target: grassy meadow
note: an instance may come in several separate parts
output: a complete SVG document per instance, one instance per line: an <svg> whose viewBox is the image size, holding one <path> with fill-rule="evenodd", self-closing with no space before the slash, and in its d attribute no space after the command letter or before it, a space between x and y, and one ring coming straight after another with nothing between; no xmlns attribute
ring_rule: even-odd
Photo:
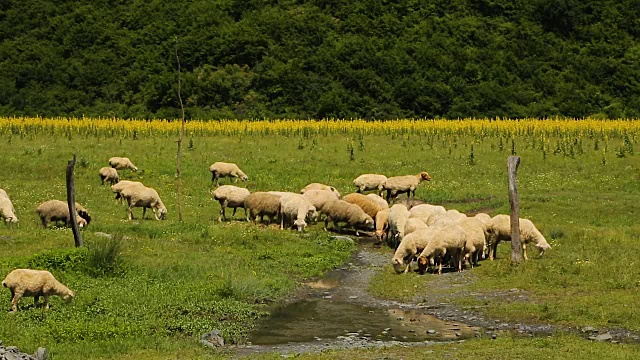
<svg viewBox="0 0 640 360"><path fill-rule="evenodd" d="M636 251L640 233L636 217L640 210L640 162L636 154L640 123L626 121L622 129L567 121L567 130L534 126L510 129L510 122L484 122L478 127L468 127L459 121L422 131L379 122L380 129L338 127L317 130L317 123L294 131L234 123L213 130L190 123L184 142L182 162L183 222L177 221L176 122L149 123L95 126L38 125L37 120L0 126L0 150L4 155L0 186L10 195L20 220L17 226L0 226L0 277L17 267L46 268L78 294L71 305L53 297L51 311L33 308L31 298L23 299L19 313L0 312L0 340L30 353L40 346L49 348L51 359L126 358L216 358L225 354L214 354L197 344L200 333L219 328L228 343L241 343L270 303L289 295L302 279L318 276L345 261L355 249L353 243L331 239L318 223L302 233L236 221L216 223L219 206L212 198L209 165L216 161L236 162L248 175L250 191L297 191L311 181L334 185L343 195L352 191L352 179L363 173L382 173L388 176L429 172L433 181L420 185L416 197L464 212L484 211L492 215L509 212L505 160L512 152L522 157L518 176L522 215L537 224L553 248L544 255L515 268L508 264L509 243L501 245L498 260L473 268L473 282L462 289L484 294L518 287L527 293L526 301L455 299L463 305L483 305L483 311L496 318L529 322L619 327L640 331L640 312L635 305L640 299L640 268ZM115 201L108 185L101 186L98 171L113 156L128 156L141 171L120 171L121 179L138 180L158 191L168 209L168 220L141 219L141 208L133 211L138 220L128 221L126 208ZM70 228L43 229L34 211L39 203L52 199L65 200L65 167L76 153L76 200L91 212L92 223L82 231L87 248L75 249ZM396 275L390 267L374 278L370 291L379 297L408 300L428 295L432 275ZM122 261L104 271L96 255L101 248L121 245ZM2 292L0 306L10 307L8 290ZM113 233L120 242L106 240L95 232ZM560 337L560 342L574 346L582 339ZM608 344L592 354L607 353ZM245 216L239 209L236 220Z"/></svg>

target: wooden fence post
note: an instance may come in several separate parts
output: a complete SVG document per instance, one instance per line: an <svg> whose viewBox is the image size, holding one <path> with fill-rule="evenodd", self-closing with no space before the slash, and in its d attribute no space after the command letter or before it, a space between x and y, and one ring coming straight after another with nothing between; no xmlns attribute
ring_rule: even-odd
<svg viewBox="0 0 640 360"><path fill-rule="evenodd" d="M520 156L508 156L508 172L509 194L509 200L511 211L510 219L511 231L512 263L515 264L519 264L522 259L519 223L519 205L517 185L517 172L520 162Z"/></svg>
<svg viewBox="0 0 640 360"><path fill-rule="evenodd" d="M76 219L75 194L74 183L74 169L76 161L76 155L74 154L72 160L68 161L66 172L66 178L67 200L68 205L71 225L74 237L74 242L76 247L83 246L82 236L79 230L78 225Z"/></svg>

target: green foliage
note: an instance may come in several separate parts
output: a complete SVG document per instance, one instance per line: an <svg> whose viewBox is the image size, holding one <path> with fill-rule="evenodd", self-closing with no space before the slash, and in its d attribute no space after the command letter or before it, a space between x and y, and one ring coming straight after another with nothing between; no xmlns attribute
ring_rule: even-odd
<svg viewBox="0 0 640 360"><path fill-rule="evenodd" d="M87 244L88 251L86 272L90 275L95 277L111 275L110 276L121 274L123 272L124 262L122 251L123 243L122 236L111 236L113 237L99 238L90 243Z"/></svg>

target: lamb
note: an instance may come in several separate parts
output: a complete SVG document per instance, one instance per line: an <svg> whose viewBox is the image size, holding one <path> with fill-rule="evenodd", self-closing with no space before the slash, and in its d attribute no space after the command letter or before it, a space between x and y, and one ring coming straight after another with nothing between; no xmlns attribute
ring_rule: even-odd
<svg viewBox="0 0 640 360"><path fill-rule="evenodd" d="M446 226L433 229L437 231L433 235L433 240L428 243L418 258L419 268L422 273L425 270L428 264L435 265L435 258L439 259L438 275L442 273L442 262L443 258L447 253L451 254L454 262L454 266L458 272L462 271L462 257L466 241L466 234L463 228L457 224L451 224Z"/></svg>
<svg viewBox="0 0 640 360"><path fill-rule="evenodd" d="M280 201L281 225L281 229L291 226L296 226L298 231L302 231L306 226L305 218L315 219L317 216L316 208L307 200L302 196L281 196Z"/></svg>
<svg viewBox="0 0 640 360"><path fill-rule="evenodd" d="M327 190L333 192L337 197L339 200L341 197L341 195L335 187L319 183L311 183L306 186L299 192L304 195L307 191L314 190Z"/></svg>
<svg viewBox="0 0 640 360"><path fill-rule="evenodd" d="M209 170L212 174L212 183L215 182L217 188L219 185L219 178L224 177L234 178L235 183L239 177L245 184L248 180L248 176L234 163L216 162L209 166Z"/></svg>
<svg viewBox="0 0 640 360"><path fill-rule="evenodd" d="M397 204L402 204L406 206L409 210L416 206L423 204L425 204L425 201L419 199L413 198L402 198L402 199L395 202Z"/></svg>
<svg viewBox="0 0 640 360"><path fill-rule="evenodd" d="M118 183L111 186L111 190L116 194L115 199L120 201L121 204L123 200L123 198L121 194L122 192L125 188L134 187L144 188L146 186L140 182L125 180L123 180L118 182Z"/></svg>
<svg viewBox="0 0 640 360"><path fill-rule="evenodd" d="M129 158L123 157L113 157L109 159L109 165L117 170L128 169L132 170L133 171L137 171L138 169L130 160Z"/></svg>
<svg viewBox="0 0 640 360"><path fill-rule="evenodd" d="M63 221L67 227L71 225L71 219L69 213L69 208L67 202L56 200L50 200L41 204L36 208L36 212L39 216L44 227L47 228L50 222ZM79 204L75 202L76 212L75 220L79 227L85 227L90 223L91 218L87 210Z"/></svg>
<svg viewBox="0 0 640 360"><path fill-rule="evenodd" d="M245 197L244 205L247 221L256 221L259 216L262 223L264 220L264 215L270 220L273 218L277 219L281 216L280 209L280 202L281 196L274 194L263 192L254 192Z"/></svg>
<svg viewBox="0 0 640 360"><path fill-rule="evenodd" d="M387 179L386 175L374 174L363 174L354 179L353 184L357 189L357 192L360 193L370 190L376 190L381 197L384 188L384 184Z"/></svg>
<svg viewBox="0 0 640 360"><path fill-rule="evenodd" d="M324 212L326 205L332 201L339 199L339 196L334 192L326 190L308 190L301 195L310 202L317 210L317 211Z"/></svg>
<svg viewBox="0 0 640 360"><path fill-rule="evenodd" d="M143 220L145 217L147 208L151 208L154 214L156 220L164 220L166 217L167 209L155 189L148 187L127 187L121 191L121 196L127 201L128 207L128 219L133 221L133 207L143 207Z"/></svg>
<svg viewBox="0 0 640 360"><path fill-rule="evenodd" d="M387 209L389 208L389 204L388 203L385 199L378 195L374 194L367 194L366 196L378 203L382 209Z"/></svg>
<svg viewBox="0 0 640 360"><path fill-rule="evenodd" d="M115 168L107 167L102 167L99 171L99 175L101 179L101 185L104 185L105 180L109 181L112 185L113 185L119 182L119 176L116 169Z"/></svg>
<svg viewBox="0 0 640 360"><path fill-rule="evenodd" d="M395 270L397 274L403 272L402 268L405 261L409 261L404 269L404 274L410 270L410 266L415 256L423 251L432 240L435 233L440 230L433 228L423 228L406 235L402 240L395 252L392 261Z"/></svg>
<svg viewBox="0 0 640 360"><path fill-rule="evenodd" d="M409 210L404 205L396 204L390 208L389 219L389 232L391 239L391 244L394 248L398 246L399 242L401 241L404 236L404 232L405 224L410 214Z"/></svg>
<svg viewBox="0 0 640 360"><path fill-rule="evenodd" d="M410 212L410 218L416 218L422 220L426 225L428 222L430 217L439 215L446 214L445 207L428 204L422 204L413 207L409 210Z"/></svg>
<svg viewBox="0 0 640 360"><path fill-rule="evenodd" d="M49 309L49 296L58 296L68 303L73 299L75 293L54 278L50 272L42 270L22 269L15 269L9 273L2 282L3 287L9 288L11 293L11 312L17 312L18 308L18 304L23 296L34 297L34 303L37 307L40 296L44 296L44 305L45 309Z"/></svg>
<svg viewBox="0 0 640 360"><path fill-rule="evenodd" d="M475 264L477 266L479 258L482 258L486 247L485 226L481 221L475 218L466 218L458 222L458 225L465 231L466 241L464 250L465 254L465 257L469 262L472 269Z"/></svg>
<svg viewBox="0 0 640 360"><path fill-rule="evenodd" d="M246 197L251 193L247 189L234 186L230 185L222 185L213 191L213 198L220 203L221 208L220 213L218 220L219 221L226 218L225 213L227 207L235 209L233 211L232 218L234 217L236 212L237 208L244 208L244 204ZM245 211L246 214L246 208Z"/></svg>
<svg viewBox="0 0 640 360"><path fill-rule="evenodd" d="M414 175L410 175L391 177L386 180L383 186L387 192L386 199L388 201L393 198L394 199L400 194L407 193L408 197L415 196L415 191L418 186L423 180L430 181L431 179L427 172L421 172L420 174Z"/></svg>
<svg viewBox="0 0 640 360"><path fill-rule="evenodd" d="M376 201L365 195L357 193L352 193L343 197L342 200L346 201L346 202L354 204L358 206L366 213L374 219L376 215L382 208Z"/></svg>
<svg viewBox="0 0 640 360"><path fill-rule="evenodd" d="M415 218L413 218L409 217L406 222L405 224L404 231L404 235L405 237L411 233L416 231L425 229L429 228L422 220Z"/></svg>
<svg viewBox="0 0 640 360"><path fill-rule="evenodd" d="M369 230L374 230L374 220L358 206L342 200L334 200L325 206L325 213L327 216L325 219L325 230L327 230L328 224L332 220L334 227L338 227L338 222L345 222L356 230L356 236L359 236L358 228Z"/></svg>
<svg viewBox="0 0 640 360"><path fill-rule="evenodd" d="M511 241L511 229L510 216L502 214L493 217L487 228L487 232L489 233L489 257L492 261L496 256L497 247L500 241ZM520 237L524 259L528 260L526 249L527 244L532 244L539 249L539 256L543 255L545 251L550 249L551 247L541 233L529 219L519 218Z"/></svg>
<svg viewBox="0 0 640 360"><path fill-rule="evenodd" d="M15 213L15 209L5 190L0 189L0 217L4 219L6 224L11 223L17 223L18 219Z"/></svg>
<svg viewBox="0 0 640 360"><path fill-rule="evenodd" d="M375 232L378 243L382 243L383 237L388 240L388 234L389 230L388 221L389 217L390 209L383 209L376 214L375 221L375 226L376 230Z"/></svg>

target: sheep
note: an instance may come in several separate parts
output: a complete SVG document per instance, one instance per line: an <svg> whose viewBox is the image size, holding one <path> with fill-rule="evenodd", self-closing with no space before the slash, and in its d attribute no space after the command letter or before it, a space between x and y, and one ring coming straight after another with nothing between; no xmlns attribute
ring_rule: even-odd
<svg viewBox="0 0 640 360"><path fill-rule="evenodd" d="M374 174L364 174L359 176L353 180L353 185L357 188L357 192L360 193L370 190L376 190L381 197L383 192L384 187L384 183L387 179L386 175Z"/></svg>
<svg viewBox="0 0 640 360"><path fill-rule="evenodd" d="M47 228L50 222L63 221L66 226L70 226L71 221L68 204L69 203L57 200L50 200L40 204L36 209L36 212L39 216L44 227ZM76 212L75 220L79 227L85 227L90 223L91 218L87 210L79 204L75 202Z"/></svg>
<svg viewBox="0 0 640 360"><path fill-rule="evenodd" d="M439 259L438 275L442 273L442 262L443 258L447 253L451 254L454 262L454 266L458 272L462 271L462 256L466 242L466 234L463 228L457 224L451 224L446 226L434 228L433 240L429 242L420 255L418 259L419 271L423 273L429 263L432 267L435 263L435 258Z"/></svg>
<svg viewBox="0 0 640 360"><path fill-rule="evenodd" d="M431 178L427 172L421 172L420 174L414 175L397 176L388 178L384 183L383 187L387 191L386 198L388 202L391 198L395 199L398 195L403 193L407 193L407 197L415 196L415 191L419 184L425 180L430 182Z"/></svg>
<svg viewBox="0 0 640 360"><path fill-rule="evenodd" d="M380 196L376 194L367 194L366 196L371 199L378 203L382 209L387 209L389 208L389 204L388 203L385 199Z"/></svg>
<svg viewBox="0 0 640 360"><path fill-rule="evenodd" d="M42 270L22 269L15 269L8 274L2 282L2 285L10 290L11 294L11 312L17 312L18 308L18 304L23 296L34 297L34 303L37 307L40 296L44 296L44 305L45 309L49 309L49 296L58 296L68 303L73 299L75 293L54 278L50 272Z"/></svg>
<svg viewBox="0 0 640 360"><path fill-rule="evenodd" d="M137 171L138 169L130 160L129 158L123 157L113 157L109 159L109 165L116 170L129 169L133 171Z"/></svg>
<svg viewBox="0 0 640 360"><path fill-rule="evenodd" d="M346 201L346 202L354 204L358 206L366 213L374 219L376 215L382 208L376 201L365 195L357 193L352 193L342 197L342 200Z"/></svg>
<svg viewBox="0 0 640 360"><path fill-rule="evenodd" d="M155 189L148 187L128 187L122 190L121 195L127 202L128 206L128 219L133 221L133 207L142 207L143 211L142 218L145 218L147 208L151 208L154 214L155 220L164 220L166 217L167 209Z"/></svg>
<svg viewBox="0 0 640 360"><path fill-rule="evenodd" d="M317 216L316 208L307 200L302 196L289 196L285 195L280 198L281 229L283 229L291 223L291 226L296 226L298 231L302 231L306 226L305 218L315 219Z"/></svg>
<svg viewBox="0 0 640 360"><path fill-rule="evenodd" d="M487 228L489 235L489 257L492 261L496 257L497 251L497 247L500 241L511 241L511 224L509 215L500 214L493 217ZM520 238L524 259L528 260L526 249L527 244L532 244L539 249L539 256L543 255L545 251L550 249L551 247L541 233L529 219L519 218Z"/></svg>
<svg viewBox="0 0 640 360"><path fill-rule="evenodd" d="M410 266L415 256L423 251L432 240L435 233L440 230L434 228L423 228L406 235L402 240L395 252L392 261L395 270L397 274L403 272L402 268L405 261L409 261L404 269L404 274L410 270Z"/></svg>
<svg viewBox="0 0 640 360"><path fill-rule="evenodd" d="M385 240L388 239L388 234L389 230L388 221L389 217L390 209L383 209L376 214L375 221L375 226L376 230L375 232L378 243L382 243L383 237L385 237Z"/></svg>
<svg viewBox="0 0 640 360"><path fill-rule="evenodd" d="M446 214L445 207L428 204L422 204L413 207L409 210L410 212L410 218L416 218L422 221L427 224L430 217L439 215Z"/></svg>
<svg viewBox="0 0 640 360"><path fill-rule="evenodd" d="M428 226L443 226L449 224L455 223L462 220L466 219L467 217L466 215L456 210L448 210L445 214L439 213L434 214L428 218L427 223Z"/></svg>
<svg viewBox="0 0 640 360"><path fill-rule="evenodd" d="M212 174L212 185L214 181L217 188L219 185L219 178L224 177L234 178L235 183L239 177L244 183L248 182L248 176L234 163L216 162L209 166L209 170Z"/></svg>
<svg viewBox="0 0 640 360"><path fill-rule="evenodd" d="M413 198L403 198L395 202L397 204L402 204L406 206L409 210L416 206L423 204L425 204L425 201L419 199Z"/></svg>
<svg viewBox="0 0 640 360"><path fill-rule="evenodd" d="M219 202L221 207L220 214L218 221L222 221L222 219L226 219L225 213L227 207L235 209L233 211L232 218L234 217L236 212L237 208L244 208L244 204L246 197L250 194L249 190L231 185L222 185L213 191L213 199ZM246 215L246 208L245 213Z"/></svg>
<svg viewBox="0 0 640 360"><path fill-rule="evenodd" d="M391 245L395 248L399 243L402 239L404 235L404 230L405 224L410 214L409 210L404 205L396 204L390 208L389 219L389 232L391 239Z"/></svg>
<svg viewBox="0 0 640 360"><path fill-rule="evenodd" d="M356 236L359 236L359 228L370 230L374 229L374 220L358 206L342 200L334 200L325 206L325 213L327 216L325 219L325 230L327 230L328 224L332 220L334 227L338 227L338 222L345 222L356 230Z"/></svg>
<svg viewBox="0 0 640 360"><path fill-rule="evenodd" d="M404 235L405 237L411 233L420 230L429 228L423 221L417 218L413 218L409 217L406 222L405 224L404 231Z"/></svg>
<svg viewBox="0 0 640 360"><path fill-rule="evenodd" d="M112 186L113 185L119 182L119 176L116 169L115 168L107 167L102 167L99 171L99 176L101 179L101 185L104 185L105 180L109 181L110 182Z"/></svg>
<svg viewBox="0 0 640 360"><path fill-rule="evenodd" d="M465 257L469 262L472 269L475 264L477 266L479 260L483 255L486 247L485 226L480 220L473 218L466 218L458 222L458 225L462 227L465 232L466 238L465 249Z"/></svg>
<svg viewBox="0 0 640 360"><path fill-rule="evenodd" d="M301 195L310 202L317 210L317 211L324 212L325 206L332 201L339 199L339 196L334 192L326 190L308 190Z"/></svg>
<svg viewBox="0 0 640 360"><path fill-rule="evenodd" d="M302 189L301 189L300 193L303 194L311 190L327 190L333 192L338 199L340 199L341 195L335 187L319 183L310 183Z"/></svg>
<svg viewBox="0 0 640 360"><path fill-rule="evenodd" d="M490 222L492 218L491 217L491 216L485 213L478 213L472 216L482 222L485 226L486 229L486 227Z"/></svg>
<svg viewBox="0 0 640 360"><path fill-rule="evenodd" d="M144 188L145 186L141 182L125 180L123 180L111 186L111 190L116 194L115 199L120 201L121 204L123 202L123 198L121 194L122 191L126 188L133 187L137 187Z"/></svg>
<svg viewBox="0 0 640 360"><path fill-rule="evenodd" d="M13 223L17 223L18 219L15 213L15 209L5 190L0 189L0 217L4 219L6 224Z"/></svg>
<svg viewBox="0 0 640 360"><path fill-rule="evenodd" d="M245 197L244 205L247 221L257 221L259 216L262 223L264 220L265 214L270 221L273 218L277 219L281 216L280 209L280 202L281 196L274 194L263 192L254 192Z"/></svg>

